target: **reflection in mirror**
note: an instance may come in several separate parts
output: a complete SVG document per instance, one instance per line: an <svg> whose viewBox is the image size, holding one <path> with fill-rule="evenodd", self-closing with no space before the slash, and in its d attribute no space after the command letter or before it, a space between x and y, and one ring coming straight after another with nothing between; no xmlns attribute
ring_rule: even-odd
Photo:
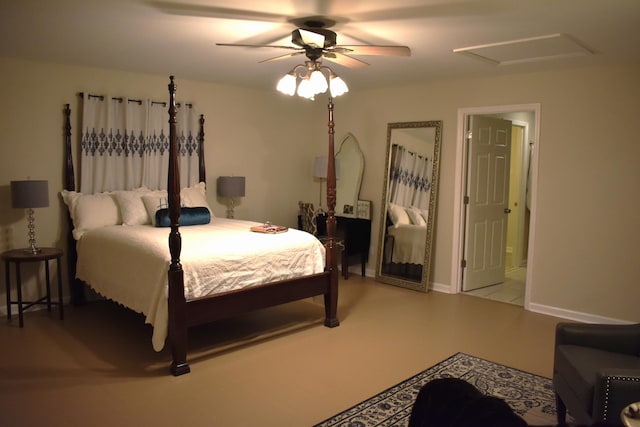
<svg viewBox="0 0 640 427"><path fill-rule="evenodd" d="M336 199L335 214L339 216L356 218L357 214L356 209L364 167L364 156L355 137L352 134L348 133L343 140L336 155L337 174L336 189Z"/></svg>
<svg viewBox="0 0 640 427"><path fill-rule="evenodd" d="M376 279L382 282L427 292L429 286L430 268L438 182L442 121L389 123L387 130L387 149L380 226L376 272Z"/></svg>

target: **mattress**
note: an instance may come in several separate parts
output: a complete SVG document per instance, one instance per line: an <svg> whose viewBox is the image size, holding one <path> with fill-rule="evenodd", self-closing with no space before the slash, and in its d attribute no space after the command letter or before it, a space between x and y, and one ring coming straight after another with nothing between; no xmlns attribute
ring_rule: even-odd
<svg viewBox="0 0 640 427"><path fill-rule="evenodd" d="M254 222L215 217L210 224L181 227L182 249L180 258L184 273L185 297L189 299L240 289L284 279L299 277L324 271L325 261L325 248L312 234L293 229L283 233L271 234L251 232L250 227L261 224ZM102 295L144 315L153 328L152 347L159 352L164 346L168 328L168 306L167 295L170 258L168 239L170 229L143 225L124 226L117 225L99 228L85 232L77 242L78 258L76 276Z"/></svg>

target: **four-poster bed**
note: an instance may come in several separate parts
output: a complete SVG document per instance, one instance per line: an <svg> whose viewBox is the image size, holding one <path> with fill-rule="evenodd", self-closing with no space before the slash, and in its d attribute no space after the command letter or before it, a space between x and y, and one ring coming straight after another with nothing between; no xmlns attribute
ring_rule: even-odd
<svg viewBox="0 0 640 427"><path fill-rule="evenodd" d="M194 240L201 239L206 227L234 222L230 220L211 218L212 224L181 228L181 190L178 156L178 144L176 134L176 86L172 75L169 84L169 160L167 188L169 234L168 232L168 254L166 248L166 229L142 225L129 227L113 226L113 231L122 238L130 234L135 241L139 233L155 233L156 245L145 243L149 250L165 255L160 264L169 267L162 271L162 292L154 292L160 295L159 317L166 315L166 332L172 354L171 373L176 376L191 372L187 361L188 331L190 327L237 315L244 312L281 304L318 295L324 295L325 315L324 325L328 327L339 326L337 315L338 279L336 244L335 240L336 220L334 213L336 199L335 180L333 103L329 98L327 202L328 210L327 225L328 239L324 248L313 238L311 246L319 244L322 257L319 268L310 273L306 271L295 276L254 283L247 287L197 294L190 289L192 278L200 272L195 270L199 264L192 260L194 251L204 258L209 248L232 246L225 240L210 240L194 249ZM83 283L76 277L76 271L81 271L83 277L101 277L90 272L88 254L92 251L102 257L100 262L108 263L110 258L100 253L101 248L115 245L97 240L100 234L108 234L110 226L87 233L76 239L70 238L70 251L69 275L72 282L72 295L76 301L81 300ZM65 145L66 165L65 189L68 193L76 191L72 154L70 111L68 104L65 109L66 123L66 141ZM204 162L204 119L201 115L198 138L200 181L205 183ZM295 230L286 233L258 236L263 239L290 239L308 244L308 234ZM124 292L116 289L111 295L108 287L89 281L88 285L93 287L102 295L122 303L123 299L111 296ZM147 252L132 256L121 245L120 258L116 256L112 262L116 263L150 256ZM256 267L263 253L242 254L243 261L254 258L249 264ZM243 225L242 239L256 238L260 233L253 233ZM137 280L134 287L132 282L120 285L126 289L136 288L136 292L144 292ZM162 233L163 249L159 248L157 242L158 233ZM244 276L256 276L253 271L247 271ZM73 219L72 204L67 202ZM136 309L135 304L127 305L130 309ZM232 271L237 267L233 265L227 268ZM154 340L156 327L161 328L154 323ZM217 236L227 233L218 231Z"/></svg>

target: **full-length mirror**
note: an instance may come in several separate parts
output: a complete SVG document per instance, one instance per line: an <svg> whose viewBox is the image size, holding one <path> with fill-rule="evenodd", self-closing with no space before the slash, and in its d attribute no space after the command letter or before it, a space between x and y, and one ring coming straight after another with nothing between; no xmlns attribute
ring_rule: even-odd
<svg viewBox="0 0 640 427"><path fill-rule="evenodd" d="M364 156L355 137L349 132L344 138L336 155L336 167L337 171L336 192L336 201L335 214L339 216L350 217L356 217L356 209L364 167Z"/></svg>
<svg viewBox="0 0 640 427"><path fill-rule="evenodd" d="M436 207L442 125L442 121L389 123L387 130L386 172L384 182L376 272L376 279L382 282L422 291L428 291L429 283L434 223Z"/></svg>

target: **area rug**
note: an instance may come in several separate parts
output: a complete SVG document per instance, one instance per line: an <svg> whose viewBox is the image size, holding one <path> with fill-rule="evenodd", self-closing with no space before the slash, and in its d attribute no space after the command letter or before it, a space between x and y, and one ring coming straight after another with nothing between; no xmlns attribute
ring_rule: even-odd
<svg viewBox="0 0 640 427"><path fill-rule="evenodd" d="M407 427L413 403L421 387L432 379L451 377L463 379L472 384L485 394L495 396L504 399L516 413L525 419L529 425L556 425L555 399L550 379L462 353L458 353L434 366L318 424L313 427L374 427Z"/></svg>

